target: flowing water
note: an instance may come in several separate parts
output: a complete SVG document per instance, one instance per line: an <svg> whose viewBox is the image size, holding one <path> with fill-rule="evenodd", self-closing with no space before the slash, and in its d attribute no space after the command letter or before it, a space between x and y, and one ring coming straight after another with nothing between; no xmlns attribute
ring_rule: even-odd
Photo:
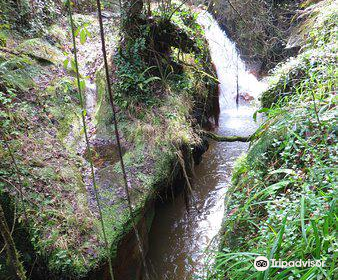
<svg viewBox="0 0 338 280"><path fill-rule="evenodd" d="M172 203L166 203L158 205L149 238L150 245L147 259L153 280L178 280L193 279L193 275L201 275L206 255L205 251L211 251L216 248L213 241L220 229L224 213L224 198L230 183L232 170L235 159L248 149L248 144L237 142L231 143L211 142L209 149L203 156L203 162L195 168L196 175L193 180L194 186L194 203L189 212L186 211L183 195L179 195ZM198 22L203 26L220 84L220 102L221 112L219 126L215 132L221 135L240 135L247 136L254 132L256 125L253 121L252 116L255 110L254 106L240 102L238 109L236 105L237 89L242 95L256 98L265 86L246 70L243 62L239 57L234 44L230 41L214 19L207 13L202 12L199 16Z"/></svg>

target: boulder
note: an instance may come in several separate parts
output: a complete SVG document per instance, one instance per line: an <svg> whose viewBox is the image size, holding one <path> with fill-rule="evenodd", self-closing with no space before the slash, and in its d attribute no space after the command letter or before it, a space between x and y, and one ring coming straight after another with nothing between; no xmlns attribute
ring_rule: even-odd
<svg viewBox="0 0 338 280"><path fill-rule="evenodd" d="M40 38L33 38L35 39L30 39L25 41L18 46L16 50L29 56L41 61L48 62L54 64L62 64L65 58L62 52L57 48L53 46L49 43L45 41Z"/></svg>

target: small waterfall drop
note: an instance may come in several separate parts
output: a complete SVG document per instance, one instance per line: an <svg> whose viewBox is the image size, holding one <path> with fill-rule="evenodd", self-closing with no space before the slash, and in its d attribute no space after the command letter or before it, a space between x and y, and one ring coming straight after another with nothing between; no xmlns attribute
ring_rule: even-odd
<svg viewBox="0 0 338 280"><path fill-rule="evenodd" d="M222 30L218 24L208 12L204 11L198 15L198 22L204 29L206 38L209 44L209 48L214 65L216 69L217 75L220 83L219 87L221 100L225 101L228 108L234 107L236 104L237 86L240 94L247 94L256 99L262 91L266 88L266 84L257 80L255 76L247 71L244 63L241 59L234 43L227 37L226 33Z"/></svg>

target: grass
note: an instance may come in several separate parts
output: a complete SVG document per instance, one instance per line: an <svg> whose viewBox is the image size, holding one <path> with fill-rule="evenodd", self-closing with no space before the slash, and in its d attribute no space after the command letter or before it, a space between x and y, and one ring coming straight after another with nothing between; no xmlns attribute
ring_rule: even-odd
<svg viewBox="0 0 338 280"><path fill-rule="evenodd" d="M226 200L226 214L224 222L221 251L217 254L216 263L207 271L204 279L285 279L336 279L338 275L337 263L338 259L337 226L338 215L337 186L337 121L336 114L337 98L335 93L338 74L336 69L337 41L335 30L337 30L337 4L333 1L324 1L314 16L313 25L308 32L307 44L298 56L277 67L271 78L271 88L263 94L262 103L268 117L256 133L257 137L252 143L248 154L238 159L234 170L232 184ZM290 267L286 268L272 267L263 272L256 271L252 262L258 254L271 259L280 259L285 261L310 260L325 260L325 267Z"/></svg>

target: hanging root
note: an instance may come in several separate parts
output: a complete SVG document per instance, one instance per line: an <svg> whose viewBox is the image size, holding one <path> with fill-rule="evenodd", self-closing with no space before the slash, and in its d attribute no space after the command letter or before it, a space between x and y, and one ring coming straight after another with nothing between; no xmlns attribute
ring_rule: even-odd
<svg viewBox="0 0 338 280"><path fill-rule="evenodd" d="M185 178L187 188L184 188L184 198L186 206L187 211L189 211L190 207L190 202L189 198L191 198L193 208L194 206L197 211L198 211L194 202L196 200L194 196L193 189L189 175L194 176L193 166L194 162L192 157L189 156L189 158L192 158L191 164L187 169L186 163L189 163L187 159L186 161L184 155L182 151L183 150L177 149L176 153L178 160L178 162L182 168L184 178Z"/></svg>
<svg viewBox="0 0 338 280"><path fill-rule="evenodd" d="M190 179L187 173L186 166L185 168L185 163L183 154L181 150L178 150L176 153L178 160L178 161L180 164L182 168L184 177L186 181L186 183L188 187L189 192L192 193L193 191L192 186L190 182Z"/></svg>

